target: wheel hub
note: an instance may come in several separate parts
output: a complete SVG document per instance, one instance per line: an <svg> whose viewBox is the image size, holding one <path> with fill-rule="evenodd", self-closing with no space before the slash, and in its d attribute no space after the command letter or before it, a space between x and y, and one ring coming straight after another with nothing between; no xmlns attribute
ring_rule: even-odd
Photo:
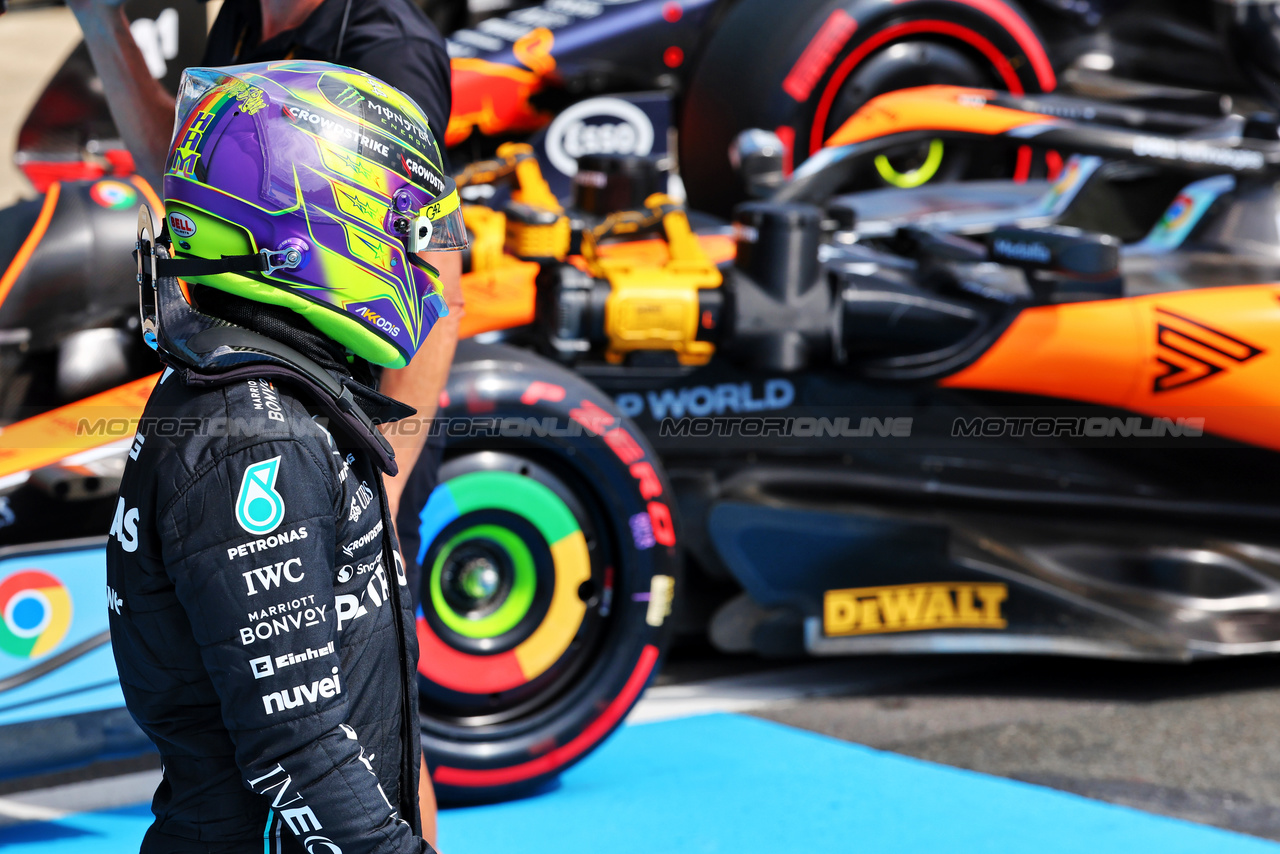
<svg viewBox="0 0 1280 854"><path fill-rule="evenodd" d="M462 544L448 555L441 570L441 585L446 602L458 613L472 620L479 619L499 609L511 591L515 574L511 559L504 560L491 544L481 539Z"/></svg>
<svg viewBox="0 0 1280 854"><path fill-rule="evenodd" d="M491 561L482 557L469 561L462 569L459 575L461 587L465 594L478 600L486 600L493 596L499 586L500 578L498 570Z"/></svg>

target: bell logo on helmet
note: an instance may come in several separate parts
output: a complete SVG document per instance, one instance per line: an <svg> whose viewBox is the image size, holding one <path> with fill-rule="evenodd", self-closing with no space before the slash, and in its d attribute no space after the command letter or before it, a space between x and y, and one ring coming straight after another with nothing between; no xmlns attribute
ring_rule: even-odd
<svg viewBox="0 0 1280 854"><path fill-rule="evenodd" d="M170 230L175 234L181 237L186 238L190 237L196 233L197 229L195 223L189 218L182 214L175 212L171 212L168 217L168 222Z"/></svg>
<svg viewBox="0 0 1280 854"><path fill-rule="evenodd" d="M252 534L266 534L276 529L283 520L285 508L283 498L275 488L275 484L281 457L277 457L250 465L244 472L235 511L237 521L244 530Z"/></svg>

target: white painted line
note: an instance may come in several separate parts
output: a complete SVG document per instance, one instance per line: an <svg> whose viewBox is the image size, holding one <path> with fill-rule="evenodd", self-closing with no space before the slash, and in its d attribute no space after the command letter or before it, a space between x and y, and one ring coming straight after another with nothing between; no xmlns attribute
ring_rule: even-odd
<svg viewBox="0 0 1280 854"><path fill-rule="evenodd" d="M852 658L791 666L760 673L681 684L656 686L649 689L629 714L626 723L646 723L704 714L743 712L777 703L815 697L854 695L890 686L923 681L980 667L972 660L915 660L905 657Z"/></svg>
<svg viewBox="0 0 1280 854"><path fill-rule="evenodd" d="M6 798L0 798L0 816L19 821L51 821L59 819L68 814L65 810L54 809L37 805L25 803Z"/></svg>
<svg viewBox="0 0 1280 854"><path fill-rule="evenodd" d="M113 809L134 804L149 802L162 778L161 772L157 769L77 782L49 788L20 792L0 798L0 828L28 821L52 821L75 813Z"/></svg>

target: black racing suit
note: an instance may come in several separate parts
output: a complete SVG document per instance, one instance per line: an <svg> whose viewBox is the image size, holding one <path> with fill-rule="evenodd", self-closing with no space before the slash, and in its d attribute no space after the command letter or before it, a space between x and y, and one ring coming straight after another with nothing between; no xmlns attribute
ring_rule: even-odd
<svg viewBox="0 0 1280 854"><path fill-rule="evenodd" d="M214 389L188 387L182 371L167 373L149 401L125 471L108 548L109 624L127 707L161 752L165 774L152 803L156 818L142 845L142 852L431 852L419 835L415 665L417 648L403 566L393 547L379 472L366 449L323 428L289 383L242 379Z"/></svg>

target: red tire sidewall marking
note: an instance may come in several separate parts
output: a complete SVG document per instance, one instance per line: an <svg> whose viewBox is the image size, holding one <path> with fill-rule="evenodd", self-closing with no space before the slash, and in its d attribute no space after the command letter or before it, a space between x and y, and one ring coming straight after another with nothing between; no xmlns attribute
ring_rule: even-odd
<svg viewBox="0 0 1280 854"><path fill-rule="evenodd" d="M809 155L814 154L822 148L825 141L825 128L830 111L840 87L852 72L869 54L899 37L924 33L949 36L965 42L983 54L997 71L1013 95L1024 95L1025 88L1007 58L991 42L971 28L947 21L935 20L920 20L899 23L878 31L856 47L838 67L825 87L816 110L809 141Z"/></svg>
<svg viewBox="0 0 1280 854"><path fill-rule="evenodd" d="M1007 4L996 0L950 0L968 6L990 17L1016 41L1028 59L1036 76L1038 83L1045 92L1053 91L1056 87L1056 76L1051 63L1042 43L1026 20ZM898 5L912 0L893 0Z"/></svg>
<svg viewBox="0 0 1280 854"><path fill-rule="evenodd" d="M516 734L494 755L479 755L470 750L439 750L430 763L433 777L446 798L469 798L468 792L496 794L505 787L518 788L562 772L603 742L622 720L650 680L661 656L663 629L651 626L645 618L648 605L633 598L632 593L650 592L653 575L678 575L675 544L678 520L670 486L644 436L601 391L575 376L560 376L560 369L535 379L536 371L507 371L491 377L492 368L474 373L456 368L449 384L454 404L465 400L467 413L479 409L493 412L497 420L511 414L542 414L572 420L595 436L577 449L582 455L573 468L601 490L599 497L612 507L608 495L616 494L625 513L614 534L630 568L624 587L614 566L605 567L616 610L628 609L627 626L608 655L620 665L601 674L612 690L595 692L589 704L566 708L554 723L540 723L547 737L530 741L530 733ZM643 513L653 544L643 548L635 541L635 522L628 526L624 520ZM559 453L560 440L535 441L529 448ZM424 730L424 746L433 751L441 737ZM500 672L483 674L490 683L507 675ZM511 358L497 352L484 360ZM604 480L596 484L592 473Z"/></svg>
<svg viewBox="0 0 1280 854"><path fill-rule="evenodd" d="M462 787L493 787L523 782L562 768L587 751L608 735L635 701L647 683L659 656L658 648L651 644L645 646L635 668L621 691L599 716L570 741L538 758L518 765L494 769L465 769L438 765L431 777L437 784Z"/></svg>

